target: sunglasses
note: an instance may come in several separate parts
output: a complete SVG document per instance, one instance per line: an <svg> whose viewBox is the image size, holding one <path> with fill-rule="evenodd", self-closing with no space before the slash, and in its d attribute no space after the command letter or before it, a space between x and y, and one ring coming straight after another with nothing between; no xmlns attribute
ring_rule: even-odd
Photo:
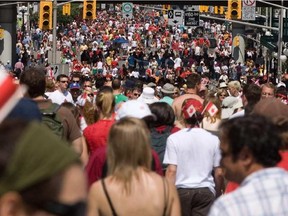
<svg viewBox="0 0 288 216"><path fill-rule="evenodd" d="M62 83L68 83L68 81L59 81Z"/></svg>
<svg viewBox="0 0 288 216"><path fill-rule="evenodd" d="M141 95L139 94L135 93L132 95L139 97Z"/></svg>
<svg viewBox="0 0 288 216"><path fill-rule="evenodd" d="M93 87L89 85L84 85L84 87L91 87L89 88Z"/></svg>
<svg viewBox="0 0 288 216"><path fill-rule="evenodd" d="M73 80L73 83L79 83L81 81L77 80Z"/></svg>

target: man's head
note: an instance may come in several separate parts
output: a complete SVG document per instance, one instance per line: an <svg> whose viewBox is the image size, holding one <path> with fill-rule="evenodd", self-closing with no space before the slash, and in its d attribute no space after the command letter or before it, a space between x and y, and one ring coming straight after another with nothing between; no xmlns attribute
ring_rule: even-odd
<svg viewBox="0 0 288 216"><path fill-rule="evenodd" d="M187 78L186 84L188 89L196 89L196 90L200 89L201 81L201 76L198 74L192 73L194 74L189 75Z"/></svg>
<svg viewBox="0 0 288 216"><path fill-rule="evenodd" d="M279 154L279 148L281 144L281 140L278 135L276 127L269 120L264 117L255 115L251 115L243 117L236 118L223 122L220 127L220 146L222 153L221 163L225 170L226 179L234 182L241 183L246 176L260 169L268 167L274 167L281 160L281 156Z"/></svg>
<svg viewBox="0 0 288 216"><path fill-rule="evenodd" d="M261 98L263 99L269 97L275 97L276 89L276 87L271 83L266 83L262 85L261 88Z"/></svg>
<svg viewBox="0 0 288 216"><path fill-rule="evenodd" d="M245 108L245 112L247 112L246 114L251 112L254 106L261 98L261 89L258 85L251 83L253 84L245 85L243 88L242 102Z"/></svg>
<svg viewBox="0 0 288 216"><path fill-rule="evenodd" d="M20 84L26 85L28 87L27 96L31 98L35 98L41 96L43 96L45 92L46 84L45 70L42 68L38 68L32 67L23 72L20 77Z"/></svg>
<svg viewBox="0 0 288 216"><path fill-rule="evenodd" d="M61 75L58 75L56 79L59 89L60 90L63 92L67 90L68 88L69 80L68 76L64 74L59 74Z"/></svg>

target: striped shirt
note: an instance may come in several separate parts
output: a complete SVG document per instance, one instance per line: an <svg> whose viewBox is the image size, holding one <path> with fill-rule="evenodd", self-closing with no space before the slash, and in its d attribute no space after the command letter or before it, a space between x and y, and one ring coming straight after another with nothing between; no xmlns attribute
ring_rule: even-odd
<svg viewBox="0 0 288 216"><path fill-rule="evenodd" d="M238 189L233 192L223 196L216 200L209 212L209 216L225 216L229 215L238 216L270 216L275 215L280 216L288 215L288 172L280 168L267 168L253 173L247 177L245 179L242 183Z"/></svg>

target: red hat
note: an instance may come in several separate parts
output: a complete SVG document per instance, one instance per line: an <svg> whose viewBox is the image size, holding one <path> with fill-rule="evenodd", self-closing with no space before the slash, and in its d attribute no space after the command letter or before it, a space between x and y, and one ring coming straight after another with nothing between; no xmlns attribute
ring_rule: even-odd
<svg viewBox="0 0 288 216"><path fill-rule="evenodd" d="M6 71L0 70L0 89L1 93L0 98L0 111L1 109L0 116L0 123L7 116L17 103L20 99L27 89L25 86L19 85L15 83L13 79Z"/></svg>
<svg viewBox="0 0 288 216"><path fill-rule="evenodd" d="M198 100L191 98L189 99L187 99L183 102L182 107L182 112L185 119L189 119L190 118L197 112L202 113L203 109L203 107L202 103Z"/></svg>

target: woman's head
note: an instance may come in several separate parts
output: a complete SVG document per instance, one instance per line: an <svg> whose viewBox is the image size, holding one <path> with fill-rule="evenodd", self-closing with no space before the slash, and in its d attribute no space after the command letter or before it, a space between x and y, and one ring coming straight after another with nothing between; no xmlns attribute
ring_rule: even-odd
<svg viewBox="0 0 288 216"><path fill-rule="evenodd" d="M99 91L96 98L96 105L97 109L100 113L98 114L102 115L103 118L110 118L114 111L115 105L115 101L113 93L109 91Z"/></svg>
<svg viewBox="0 0 288 216"><path fill-rule="evenodd" d="M113 175L117 178L123 180L127 182L131 177L134 171L139 167L143 167L150 170L151 164L151 158L150 137L150 133L144 121L143 120L131 117L125 117L114 124L110 130L108 141L108 161L109 173Z"/></svg>
<svg viewBox="0 0 288 216"><path fill-rule="evenodd" d="M228 91L226 89L220 88L217 92L216 96L217 94L217 96L221 102L228 96L229 96Z"/></svg>
<svg viewBox="0 0 288 216"><path fill-rule="evenodd" d="M86 181L77 154L64 143L63 143L48 130L40 124L17 120L14 120L5 122L0 125L0 137L1 141L0 148L0 193L1 199L0 208L1 216L11 215L9 212L16 212L15 215L49 215L83 215L84 211L78 214L75 213L79 210L79 207L84 208L83 202L86 198ZM64 214L58 214L55 208L66 207L67 212ZM71 213L73 208L75 208L73 213Z"/></svg>

